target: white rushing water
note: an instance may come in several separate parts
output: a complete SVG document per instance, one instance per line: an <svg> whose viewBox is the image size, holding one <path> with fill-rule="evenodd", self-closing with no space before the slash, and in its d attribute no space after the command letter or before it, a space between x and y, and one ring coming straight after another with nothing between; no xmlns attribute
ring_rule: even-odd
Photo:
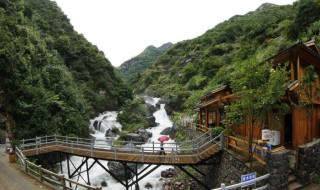
<svg viewBox="0 0 320 190"><path fill-rule="evenodd" d="M117 112L106 112L91 120L89 127L95 133L91 134L97 140L101 140L105 139L105 134L107 130L115 127L121 130L122 126L117 120ZM108 186L103 188L103 190L111 189L112 190L122 190L126 188L115 180L102 168L96 163L89 172L89 176L91 184L97 186L101 186L101 181L106 181ZM149 142L158 142L158 138L163 135L159 133L163 130L168 127L172 127L173 123L168 116L164 108L165 104L161 104L160 109L156 111L153 115L156 119L157 126L147 129L148 132L152 132L153 136L149 140ZM161 175L161 171L165 170L173 166L161 166L143 179L139 181L139 186L141 190L146 190L145 186L148 182L153 186L148 190L158 190L162 189L162 183L164 182L160 181ZM145 102L156 107L157 103L159 102L160 98L145 97ZM83 158L76 156L72 156L71 159L74 165L79 166L82 162ZM83 182L87 180L86 171L82 174L83 180L81 177L75 177L74 180L76 180L79 178L79 182ZM67 170L67 161L62 162L63 172L68 177ZM101 163L107 168L107 161L100 160ZM88 162L89 167L94 161L93 159L89 159ZM71 174L75 170L70 162ZM140 171L147 166L145 164L137 170ZM86 170L85 163L81 170L83 171ZM170 139L167 143L175 142ZM133 185L130 189L136 189ZM165 147L170 146L165 143ZM152 167L149 168L146 172L150 170ZM144 174L140 174L141 177ZM159 149L161 148L155 147ZM95 129L94 124L96 127Z"/></svg>

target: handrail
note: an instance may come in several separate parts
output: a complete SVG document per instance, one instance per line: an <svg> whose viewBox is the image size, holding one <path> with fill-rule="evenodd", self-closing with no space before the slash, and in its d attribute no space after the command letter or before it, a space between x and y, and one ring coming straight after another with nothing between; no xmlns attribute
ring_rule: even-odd
<svg viewBox="0 0 320 190"><path fill-rule="evenodd" d="M270 174L266 174L266 175L261 176L257 178L253 179L249 181L243 182L236 184L228 186L224 186L226 185L223 183L222 183L220 188L211 189L214 190L228 190L233 189L240 188L244 186L247 186L252 184L269 178ZM265 186L254 189L256 190L260 190L267 189L268 186L266 184Z"/></svg>
<svg viewBox="0 0 320 190"><path fill-rule="evenodd" d="M46 149L50 147L61 148L66 148L72 152L79 150L90 151L91 156L95 153L105 152L105 150L109 150L110 154L114 154L114 160L118 160L118 156L126 155L129 156L137 156L141 157L141 162L144 162L145 158L154 157L168 157L172 158L172 162L177 158L194 157L199 160L200 156L208 151L215 146L222 145L221 140L215 144L218 138L221 139L223 138L223 133L222 133L214 138L212 138L211 132L208 132L209 136L202 137L204 136L202 135L194 141L187 142L193 146L182 146L181 147L182 143L166 143L164 149L168 156L159 155L155 154L145 154L148 153L154 153L160 151L160 142L148 142L143 145L138 145L142 142L126 141L118 141L110 140L111 143L103 144L95 143L100 141L98 140L64 136L53 135L53 136L38 137L31 139L23 140L23 144L19 147L23 148L22 152L36 151L37 155L40 152L38 151ZM128 143L137 145L134 147L121 147L115 142ZM111 139L101 140L105 142ZM209 147L204 147L209 145Z"/></svg>
<svg viewBox="0 0 320 190"><path fill-rule="evenodd" d="M104 152L104 149L112 150L116 161L118 156L125 155L140 155L143 163L145 158L152 157L165 157L164 155L150 154L145 154L146 152L155 152L155 146L161 143L150 142L145 144L153 146L140 145L135 147L118 147L120 146L113 142L119 142L112 139L103 140L104 142L109 140L112 142L108 146L97 143L100 140L63 136L53 135L51 136L38 137L31 139L24 139L22 144L14 150L20 161L22 167L23 166L26 173L32 174L33 177L38 178L41 182L45 181L48 183L58 185L65 189L70 188L66 186L66 182L81 186L90 190L101 190L101 187L94 187L79 183L66 178L62 175L56 174L48 170L43 169L41 165L38 166L28 161L22 152L34 151L35 149L37 153L41 150L51 147L63 147L73 150L90 150L91 154L100 152ZM213 147L220 145L223 149L223 144L224 132L212 139L211 131L208 137L203 135L194 140L181 143L166 143L166 145L172 145L164 148L169 151L168 157L172 159L172 163L174 163L175 158L195 157L199 160L201 155L205 153ZM178 146L183 145L183 143L192 145L191 147L187 146L186 147L182 146L178 148ZM134 144L138 142L126 141L120 141ZM184 153L179 155L180 151ZM219 137L220 141L217 141Z"/></svg>

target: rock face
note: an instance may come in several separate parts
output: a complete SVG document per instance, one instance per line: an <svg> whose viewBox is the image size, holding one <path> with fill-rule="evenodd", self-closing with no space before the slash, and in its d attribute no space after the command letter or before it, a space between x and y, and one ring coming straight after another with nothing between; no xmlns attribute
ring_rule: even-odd
<svg viewBox="0 0 320 190"><path fill-rule="evenodd" d="M108 164L107 164L110 171L114 176L120 180L125 180L126 178L125 172L125 168L120 162L110 161L109 160ZM131 163L129 163L128 166L129 166L131 170L135 171L135 164ZM133 177L132 172L127 172L127 179L131 179Z"/></svg>
<svg viewBox="0 0 320 190"><path fill-rule="evenodd" d="M142 142L140 143L147 142L150 137L152 137L152 133L147 131L143 128L141 128L136 132L138 133L129 133L124 135L123 138L127 141Z"/></svg>
<svg viewBox="0 0 320 190"><path fill-rule="evenodd" d="M153 127L157 125L155 121L156 121L156 118L154 116L150 116L148 117L147 118L147 122L148 120L149 127Z"/></svg>

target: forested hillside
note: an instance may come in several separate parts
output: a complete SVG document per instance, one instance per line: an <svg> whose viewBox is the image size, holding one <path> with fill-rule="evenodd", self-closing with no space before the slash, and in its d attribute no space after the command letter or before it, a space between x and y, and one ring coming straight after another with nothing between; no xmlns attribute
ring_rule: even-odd
<svg viewBox="0 0 320 190"><path fill-rule="evenodd" d="M134 85L135 92L143 93L164 97L171 101L169 103L174 110L179 111L186 109L192 110L198 103L201 96L219 86L229 83L229 77L233 70L234 65L249 59L254 59L259 62L292 45L300 39L306 41L313 37L318 38L320 26L320 0L299 0L292 5L284 6L280 6L269 4L264 4L254 11L250 12L243 16L237 15L219 24L201 36L194 39L180 42L176 44L156 60L154 65L139 75L140 77Z"/></svg>
<svg viewBox="0 0 320 190"><path fill-rule="evenodd" d="M157 47L151 45L146 48L143 52L120 65L121 66L117 69L122 79L129 85L136 82L136 78L137 79L142 76L141 75L140 73L152 65L157 58L170 48L173 44L169 42L170 43L166 43L161 46L157 48Z"/></svg>
<svg viewBox="0 0 320 190"><path fill-rule="evenodd" d="M115 110L131 97L131 93L121 80L115 76L114 70L102 52L98 48L87 41L84 36L75 32L68 19L53 0L0 0L0 86L5 98L5 104L0 108L0 112L12 116L15 124L14 132L19 138L48 134L67 134L84 135L88 134L88 124L89 118L98 113L108 110Z"/></svg>

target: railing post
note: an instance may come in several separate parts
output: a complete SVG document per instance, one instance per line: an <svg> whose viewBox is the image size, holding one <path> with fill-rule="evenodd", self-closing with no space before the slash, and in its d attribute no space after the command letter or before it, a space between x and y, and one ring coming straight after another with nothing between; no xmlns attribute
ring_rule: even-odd
<svg viewBox="0 0 320 190"><path fill-rule="evenodd" d="M28 173L28 164L27 166L28 162L27 164L27 160L28 159L24 158L25 168L25 172Z"/></svg>
<svg viewBox="0 0 320 190"><path fill-rule="evenodd" d="M154 141L152 142L153 144L153 155L154 153Z"/></svg>
<svg viewBox="0 0 320 190"><path fill-rule="evenodd" d="M38 137L36 135L36 153L39 154L38 143Z"/></svg>
<svg viewBox="0 0 320 190"><path fill-rule="evenodd" d="M221 186L221 190L226 190L226 187L224 183L222 183Z"/></svg>
<svg viewBox="0 0 320 190"><path fill-rule="evenodd" d="M63 190L67 190L65 179L64 175L61 175L61 185Z"/></svg>
<svg viewBox="0 0 320 190"><path fill-rule="evenodd" d="M46 134L46 141L45 141L47 144L48 139Z"/></svg>
<svg viewBox="0 0 320 190"><path fill-rule="evenodd" d="M77 143L78 146L78 136L76 137Z"/></svg>
<svg viewBox="0 0 320 190"><path fill-rule="evenodd" d="M91 152L91 156L92 158L93 150L93 143L91 141L91 148L90 146Z"/></svg>
<svg viewBox="0 0 320 190"><path fill-rule="evenodd" d="M225 143L224 140L224 132L221 132L220 135L220 139L221 143L220 141L221 145L221 149L224 149L225 144L223 143Z"/></svg>
<svg viewBox="0 0 320 190"><path fill-rule="evenodd" d="M172 164L174 161L174 148L172 148Z"/></svg>
<svg viewBox="0 0 320 190"><path fill-rule="evenodd" d="M43 177L42 166L40 165L38 166L39 174L39 179L41 183L43 181Z"/></svg>
<svg viewBox="0 0 320 190"><path fill-rule="evenodd" d="M117 149L115 145L114 150L114 157L116 161L117 159Z"/></svg>
<svg viewBox="0 0 320 190"><path fill-rule="evenodd" d="M55 148L57 151L57 135L55 133L54 137L55 141Z"/></svg>
<svg viewBox="0 0 320 190"><path fill-rule="evenodd" d="M71 140L71 145L72 153L73 155L74 149L73 140L72 142Z"/></svg>
<svg viewBox="0 0 320 190"><path fill-rule="evenodd" d="M144 147L142 147L142 162L144 162Z"/></svg>
<svg viewBox="0 0 320 190"><path fill-rule="evenodd" d="M199 146L199 145L198 143L197 148L197 156L200 161L200 159Z"/></svg>
<svg viewBox="0 0 320 190"><path fill-rule="evenodd" d="M68 136L66 134L65 138L66 140L66 145L68 142Z"/></svg>
<svg viewBox="0 0 320 190"><path fill-rule="evenodd" d="M22 144L24 148L25 141L23 138L22 143Z"/></svg>

